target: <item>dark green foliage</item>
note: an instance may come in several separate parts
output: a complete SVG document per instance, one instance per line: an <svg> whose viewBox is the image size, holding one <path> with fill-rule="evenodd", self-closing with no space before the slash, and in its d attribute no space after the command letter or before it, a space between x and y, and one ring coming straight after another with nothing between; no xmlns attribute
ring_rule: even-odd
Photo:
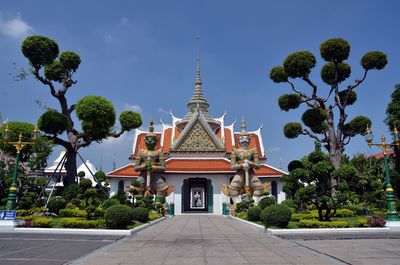
<svg viewBox="0 0 400 265"><path fill-rule="evenodd" d="M335 63L331 62L328 62L322 67L321 72L321 77L323 81L329 85L335 85L335 75L337 72L337 83L340 83L345 80L350 76L351 72L351 68L349 64L345 63L338 63L336 67L338 68L335 71Z"/></svg>
<svg viewBox="0 0 400 265"><path fill-rule="evenodd" d="M117 202L118 200L120 204L127 204L127 197L126 193L122 191L121 193L120 191L118 192L110 198L117 200Z"/></svg>
<svg viewBox="0 0 400 265"><path fill-rule="evenodd" d="M101 207L97 207L93 205L89 205L86 209L87 215L87 219L98 219L103 217L104 215L105 209L104 209Z"/></svg>
<svg viewBox="0 0 400 265"><path fill-rule="evenodd" d="M320 52L321 56L325 61L332 62L341 62L347 59L349 55L350 51L350 47L349 43L345 40L341 38L333 38L323 42L320 46Z"/></svg>
<svg viewBox="0 0 400 265"><path fill-rule="evenodd" d="M78 184L72 184L65 187L65 188L63 192L62 197L68 202L75 198L76 198L80 191Z"/></svg>
<svg viewBox="0 0 400 265"><path fill-rule="evenodd" d="M106 199L103 203L103 208L106 209L114 205L120 204L120 201L116 199L110 198L108 199Z"/></svg>
<svg viewBox="0 0 400 265"><path fill-rule="evenodd" d="M291 109L295 109L299 107L301 99L301 96L297 94L285 94L279 97L279 102L278 102L281 109L281 110L288 111Z"/></svg>
<svg viewBox="0 0 400 265"><path fill-rule="evenodd" d="M149 210L143 207L137 207L133 209L132 214L132 219L139 222L144 223L148 222L149 218Z"/></svg>
<svg viewBox="0 0 400 265"><path fill-rule="evenodd" d="M97 181L100 182L104 182L106 180L106 176L104 172L103 171L99 171L94 174L94 175Z"/></svg>
<svg viewBox="0 0 400 265"><path fill-rule="evenodd" d="M287 199L283 201L282 200L281 205L284 205L288 207L289 208L290 208L292 215L297 209L297 205L296 205L294 200L290 199Z"/></svg>
<svg viewBox="0 0 400 265"><path fill-rule="evenodd" d="M388 61L387 60L387 56L383 52L377 51L372 51L367 53L362 57L361 62L361 64L365 70L369 70L374 69L380 70L384 68L386 65Z"/></svg>
<svg viewBox="0 0 400 265"><path fill-rule="evenodd" d="M85 191L90 188L91 188L93 183L92 182L90 179L87 179L85 178L81 180L79 184L80 187Z"/></svg>
<svg viewBox="0 0 400 265"><path fill-rule="evenodd" d="M357 99L357 93L352 90L350 91L344 90L339 92L339 96L341 104L344 104L344 100L345 100L347 94L347 105L351 105L355 103Z"/></svg>
<svg viewBox="0 0 400 265"><path fill-rule="evenodd" d="M98 190L95 188L88 188L85 192L85 197L89 199L90 198L94 199L95 198L99 195ZM99 204L95 202L93 202L96 204Z"/></svg>
<svg viewBox="0 0 400 265"><path fill-rule="evenodd" d="M21 49L24 55L30 62L34 67L39 67L50 63L57 58L59 51L58 45L55 41L48 38L44 36L37 35L33 35L28 37L23 41Z"/></svg>
<svg viewBox="0 0 400 265"><path fill-rule="evenodd" d="M325 110L321 108L312 108L305 111L302 116L302 120L304 124L311 128L312 131L316 133L321 133L326 129L326 125L325 121L327 116L327 114Z"/></svg>
<svg viewBox="0 0 400 265"><path fill-rule="evenodd" d="M85 172L83 171L79 171L77 175L81 180L85 175Z"/></svg>
<svg viewBox="0 0 400 265"><path fill-rule="evenodd" d="M285 71L285 69L281 66L276 66L271 69L269 76L272 81L276 83L287 82L288 80L288 76Z"/></svg>
<svg viewBox="0 0 400 265"><path fill-rule="evenodd" d="M370 119L364 116L358 116L353 119L347 124L346 123L344 133L347 135L354 136L358 134L364 134L366 131L367 127L371 127L371 123L372 124Z"/></svg>
<svg viewBox="0 0 400 265"><path fill-rule="evenodd" d="M245 200L243 201L242 201L238 203L236 203L235 213L236 212L244 212L248 210L249 208L254 206L254 200L248 200L250 201Z"/></svg>
<svg viewBox="0 0 400 265"><path fill-rule="evenodd" d="M292 123L287 123L284 127L283 132L284 130L284 135L288 138L292 139L298 137L301 133L302 135L302 127L300 123L294 122L290 122Z"/></svg>
<svg viewBox="0 0 400 265"><path fill-rule="evenodd" d="M133 215L133 209L130 207L126 205L115 205L106 209L105 212L104 217L107 228L116 229L126 229L127 225L131 223Z"/></svg>
<svg viewBox="0 0 400 265"><path fill-rule="evenodd" d="M299 78L308 77L309 74L311 70L316 64L316 59L314 55L310 52L306 51L301 51L290 54L286 59L285 59L283 64L285 73L287 73L288 76L292 78Z"/></svg>
<svg viewBox="0 0 400 265"><path fill-rule="evenodd" d="M62 218L60 222L61 227L66 228L79 228L83 229L98 228L105 228L105 225L103 220L86 220L74 218Z"/></svg>
<svg viewBox="0 0 400 265"><path fill-rule="evenodd" d="M275 197L264 197L259 201L258 205L261 209L262 210L266 208L271 205L276 204L276 200Z"/></svg>
<svg viewBox="0 0 400 265"><path fill-rule="evenodd" d="M50 80L62 83L67 77L67 72L61 62L57 60L56 60L51 63L46 65L45 64L44 71L45 77Z"/></svg>
<svg viewBox="0 0 400 265"><path fill-rule="evenodd" d="M68 121L67 117L55 110L48 110L38 118L38 126L40 130L45 132L47 134L53 135L57 135L61 134L67 129L68 125Z"/></svg>
<svg viewBox="0 0 400 265"><path fill-rule="evenodd" d="M140 127L142 124L142 120L140 114L136 112L130 111L124 111L120 114L119 121L120 122L122 131L129 131L136 128Z"/></svg>
<svg viewBox="0 0 400 265"><path fill-rule="evenodd" d="M136 187L140 187L140 182L136 180L133 180L131 183L132 186Z"/></svg>
<svg viewBox="0 0 400 265"><path fill-rule="evenodd" d="M248 209L248 221L260 221L260 214L262 210L260 207L256 206L254 207L252 207Z"/></svg>
<svg viewBox="0 0 400 265"><path fill-rule="evenodd" d="M261 211L260 216L260 221L262 221L265 226L265 227L274 226L285 228L289 223L291 217L291 213L290 208L285 205L277 204L276 205L272 205L268 207Z"/></svg>
<svg viewBox="0 0 400 265"><path fill-rule="evenodd" d="M78 68L81 62L80 56L77 54L71 51L65 51L60 54L60 61L64 69L75 72Z"/></svg>
<svg viewBox="0 0 400 265"><path fill-rule="evenodd" d="M304 166L301 161L298 160L295 160L291 161L288 165L288 171L291 172L296 169L300 168L304 168Z"/></svg>
<svg viewBox="0 0 400 265"><path fill-rule="evenodd" d="M386 117L385 122L389 127L392 132L394 130L395 125L399 130L400 128L400 84L396 84L398 85L395 85L395 88L391 95L391 100L387 107L386 112L387 116Z"/></svg>
<svg viewBox="0 0 400 265"><path fill-rule="evenodd" d="M76 113L82 124L82 127L86 134L96 141L100 141L110 135L110 131L115 122L116 114L113 106L111 102L106 99L99 96L87 96L78 101L76 105Z"/></svg>
<svg viewBox="0 0 400 265"><path fill-rule="evenodd" d="M31 141L31 134L35 127L35 126L29 123L21 122L8 122L7 124L10 132L10 136L8 141L13 142L18 142L20 131L22 134L22 141ZM1 131L0 136L0 149L11 156L14 157L17 155L15 147L13 145L5 143L1 133L5 130L6 125L3 125L0 130ZM22 149L20 154L21 158L21 161L26 161L32 153L32 145L28 145Z"/></svg>
<svg viewBox="0 0 400 265"><path fill-rule="evenodd" d="M48 206L48 210L53 213L58 214L60 210L65 208L67 204L67 201L63 198L59 196L55 196L57 197L52 197L49 202Z"/></svg>

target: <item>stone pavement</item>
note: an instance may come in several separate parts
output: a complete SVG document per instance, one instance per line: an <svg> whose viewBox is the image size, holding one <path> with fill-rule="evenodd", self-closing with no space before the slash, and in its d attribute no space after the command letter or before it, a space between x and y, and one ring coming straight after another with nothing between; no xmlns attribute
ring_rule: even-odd
<svg viewBox="0 0 400 265"><path fill-rule="evenodd" d="M182 215L170 218L132 236L123 239L113 244L98 250L87 256L73 262L70 264L105 264L109 265L118 264L138 264L143 265L150 264L154 265L161 264L165 265L172 264L176 265L183 264L187 265L208 264L222 265L227 264L316 264L320 265L327 264L345 264L336 259L283 239L268 234L225 217L208 215Z"/></svg>

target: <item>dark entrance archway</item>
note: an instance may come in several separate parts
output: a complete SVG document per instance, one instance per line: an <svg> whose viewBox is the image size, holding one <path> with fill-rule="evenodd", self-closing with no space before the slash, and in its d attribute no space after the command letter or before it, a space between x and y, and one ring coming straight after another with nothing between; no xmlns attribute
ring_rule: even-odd
<svg viewBox="0 0 400 265"><path fill-rule="evenodd" d="M193 212L206 213L213 212L213 191L211 181L205 178L191 178L183 180L182 195L182 212L187 213Z"/></svg>

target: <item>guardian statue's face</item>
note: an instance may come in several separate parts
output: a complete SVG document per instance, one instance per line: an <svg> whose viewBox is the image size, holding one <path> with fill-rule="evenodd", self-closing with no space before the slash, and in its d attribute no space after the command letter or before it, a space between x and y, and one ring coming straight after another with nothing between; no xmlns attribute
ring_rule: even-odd
<svg viewBox="0 0 400 265"><path fill-rule="evenodd" d="M157 137L151 136L146 136L145 138L145 142L146 146L148 149L149 150L154 150L157 144Z"/></svg>
<svg viewBox="0 0 400 265"><path fill-rule="evenodd" d="M250 135L240 135L239 138L239 143L241 147L248 148L250 141Z"/></svg>

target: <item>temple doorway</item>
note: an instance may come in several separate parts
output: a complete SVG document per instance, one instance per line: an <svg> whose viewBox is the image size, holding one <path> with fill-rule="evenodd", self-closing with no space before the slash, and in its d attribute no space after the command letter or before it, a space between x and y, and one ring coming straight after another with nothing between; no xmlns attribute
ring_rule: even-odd
<svg viewBox="0 0 400 265"><path fill-rule="evenodd" d="M213 195L211 181L205 178L191 178L183 180L182 194L183 198L182 202L182 206L183 212L188 213L192 212L207 213L212 212L212 197Z"/></svg>

